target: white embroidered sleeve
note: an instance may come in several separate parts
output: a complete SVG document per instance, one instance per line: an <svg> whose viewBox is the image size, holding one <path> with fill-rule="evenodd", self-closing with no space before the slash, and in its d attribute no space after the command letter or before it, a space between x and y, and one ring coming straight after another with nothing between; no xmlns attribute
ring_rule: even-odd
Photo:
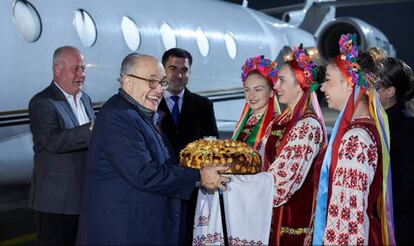
<svg viewBox="0 0 414 246"><path fill-rule="evenodd" d="M289 131L287 142L274 162L270 165L269 172L273 173L275 186L274 205L275 207L279 206L287 202L292 195L301 187L310 169L314 159L318 154L324 137L321 125L317 120L311 117L307 117L298 121L296 125Z"/></svg>
<svg viewBox="0 0 414 246"><path fill-rule="evenodd" d="M364 245L368 244L369 232L369 222L366 210L367 210L369 189L374 177L376 169L378 156L377 148L373 139L365 129L359 128L355 128L346 132L343 137L339 149L337 166L334 172L331 197L328 206L326 226L324 237L324 245Z"/></svg>

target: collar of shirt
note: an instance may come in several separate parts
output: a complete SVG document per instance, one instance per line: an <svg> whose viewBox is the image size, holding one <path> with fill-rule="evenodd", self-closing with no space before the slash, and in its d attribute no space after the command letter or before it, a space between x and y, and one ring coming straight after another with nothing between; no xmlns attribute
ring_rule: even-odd
<svg viewBox="0 0 414 246"><path fill-rule="evenodd" d="M81 100L82 93L81 91L74 96L67 93L55 82L53 83L61 90L65 97L72 110L72 111L77 119L79 125L82 125L90 122L90 120L86 112L86 110Z"/></svg>
<svg viewBox="0 0 414 246"><path fill-rule="evenodd" d="M74 105L80 105L79 102L82 95L82 93L80 90L79 93L77 93L75 97L72 95L67 93L54 81L52 82L61 90L68 102L75 102L76 104ZM76 102L75 101L76 98Z"/></svg>
<svg viewBox="0 0 414 246"><path fill-rule="evenodd" d="M163 95L166 103L171 113L175 103L171 98L173 95L166 90L164 90L164 94ZM181 111L182 106L183 102L183 98L185 89L184 89L177 95L179 98L178 103L179 111Z"/></svg>

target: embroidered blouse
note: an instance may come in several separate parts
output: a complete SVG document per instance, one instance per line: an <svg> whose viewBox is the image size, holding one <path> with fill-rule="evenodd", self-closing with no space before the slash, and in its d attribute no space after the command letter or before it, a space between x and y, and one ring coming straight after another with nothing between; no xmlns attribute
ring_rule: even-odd
<svg viewBox="0 0 414 246"><path fill-rule="evenodd" d="M322 146L323 138L323 132L322 127L318 120L312 117L304 117L298 121L294 127L288 132L288 138L286 144L274 160L271 164L268 171L273 174L275 185L274 206L277 207L286 203L295 192L300 189L307 176L310 169L315 158L318 154ZM269 136L273 134L278 134L278 131L274 132L270 129L267 129L265 136ZM263 141L263 146L266 146L267 138ZM276 141L277 147L280 143L280 141Z"/></svg>
<svg viewBox="0 0 414 246"><path fill-rule="evenodd" d="M378 156L379 150L374 140L374 136L366 128L358 127L347 130L342 138L338 153L338 159L336 168L333 174L331 186L331 194L327 210L327 218L324 239L324 245L361 245L368 244L370 225L373 227L373 221L370 222L372 216L367 212L369 204L375 203L376 198L370 200L370 187L373 182L376 173L378 162Z"/></svg>

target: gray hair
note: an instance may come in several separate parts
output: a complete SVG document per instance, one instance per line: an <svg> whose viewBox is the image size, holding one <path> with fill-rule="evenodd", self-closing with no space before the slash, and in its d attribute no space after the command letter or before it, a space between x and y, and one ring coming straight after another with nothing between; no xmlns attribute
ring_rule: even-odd
<svg viewBox="0 0 414 246"><path fill-rule="evenodd" d="M129 53L123 60L121 66L120 73L120 77L118 80L121 84L122 82L122 77L129 73L132 73L135 68L136 70L136 64L143 58L145 58L154 57L149 55L136 53Z"/></svg>
<svg viewBox="0 0 414 246"><path fill-rule="evenodd" d="M57 65L60 61L60 60L65 53L69 51L73 51L79 53L77 54L81 54L81 53L76 47L70 46L63 46L58 48L54 51L53 58L53 65Z"/></svg>
<svg viewBox="0 0 414 246"><path fill-rule="evenodd" d="M131 72L136 64L141 55L137 53L130 53L123 59L120 71L120 75L121 77L125 75L126 74L131 73Z"/></svg>

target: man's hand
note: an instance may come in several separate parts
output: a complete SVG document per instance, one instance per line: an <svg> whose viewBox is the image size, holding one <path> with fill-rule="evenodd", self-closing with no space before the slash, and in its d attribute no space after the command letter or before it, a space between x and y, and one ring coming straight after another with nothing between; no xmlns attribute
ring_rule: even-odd
<svg viewBox="0 0 414 246"><path fill-rule="evenodd" d="M224 172L230 167L220 166L207 166L201 169L200 168L201 182L201 186L205 188L206 190L210 192L214 192L217 188L224 191L227 189L226 185L230 180L230 178L228 177L221 176L220 173Z"/></svg>

